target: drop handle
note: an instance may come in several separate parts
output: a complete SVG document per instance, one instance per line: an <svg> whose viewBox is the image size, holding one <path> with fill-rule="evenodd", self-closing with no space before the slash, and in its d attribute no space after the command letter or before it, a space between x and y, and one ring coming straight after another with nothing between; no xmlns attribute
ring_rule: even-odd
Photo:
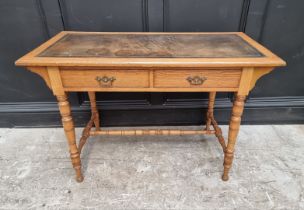
<svg viewBox="0 0 304 210"><path fill-rule="evenodd" d="M202 85L207 79L206 77L194 76L195 77L190 76L185 79L192 85Z"/></svg>
<svg viewBox="0 0 304 210"><path fill-rule="evenodd" d="M117 79L114 77L103 76L103 77L98 76L94 79L99 83L99 85L103 87L108 86L112 86L113 82Z"/></svg>

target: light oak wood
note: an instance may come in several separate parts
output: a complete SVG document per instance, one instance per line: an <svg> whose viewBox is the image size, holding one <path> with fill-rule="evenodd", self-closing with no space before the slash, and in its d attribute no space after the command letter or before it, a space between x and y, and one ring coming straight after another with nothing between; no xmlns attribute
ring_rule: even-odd
<svg viewBox="0 0 304 210"><path fill-rule="evenodd" d="M94 136L99 135L110 135L108 136L114 135L118 135L122 136L133 135L137 136L146 135L189 135L208 134L212 134L216 133L212 130L175 130L157 129L159 130L151 129L147 129L143 130L108 130L94 131L90 131L90 135Z"/></svg>
<svg viewBox="0 0 304 210"><path fill-rule="evenodd" d="M226 143L224 137L223 137L221 128L219 127L213 115L209 118L211 118L211 122L213 127L215 131L215 136L217 137L220 144L222 148L224 153L225 153L226 147Z"/></svg>
<svg viewBox="0 0 304 210"><path fill-rule="evenodd" d="M100 123L99 114L96 103L96 96L95 92L88 92L88 94L90 102L92 114L94 117L94 123L96 130L100 130Z"/></svg>
<svg viewBox="0 0 304 210"><path fill-rule="evenodd" d="M227 181L229 178L228 174L230 169L232 165L234 153L234 148L237 138L241 121L241 117L243 113L244 106L246 97L248 94L250 90L251 86L251 82L253 78L254 73L254 69L252 66L251 68L247 67L243 68L239 89L237 93L235 94L235 98L232 110L232 113L229 125L228 142L225 150L224 165L224 170L222 178L223 181Z"/></svg>
<svg viewBox="0 0 304 210"><path fill-rule="evenodd" d="M64 95L65 93L64 89L63 88L60 72L58 67L47 67L48 75L50 79L50 84L54 95Z"/></svg>
<svg viewBox="0 0 304 210"><path fill-rule="evenodd" d="M230 169L231 168L234 155L234 149L236 141L237 136L239 131L241 121L241 117L243 112L244 107L244 103L246 96L242 95L237 95L236 93L236 97L233 105L232 112L232 113L229 126L228 143L225 151L224 164L224 170L223 175L222 177L223 181L227 181L229 178L228 174Z"/></svg>
<svg viewBox="0 0 304 210"><path fill-rule="evenodd" d="M217 137L220 144L222 147L224 153L226 149L226 144L224 139L222 135L222 131L220 127L218 125L214 117L214 108L216 96L216 92L210 92L209 95L208 108L206 118L206 129L207 131L210 130L210 126L212 125L213 127L215 132L215 136Z"/></svg>
<svg viewBox="0 0 304 210"><path fill-rule="evenodd" d="M43 78L49 88L51 89L51 85L50 80L48 73L46 69L46 67L27 67L29 71L30 70L32 72L37 74Z"/></svg>
<svg viewBox="0 0 304 210"><path fill-rule="evenodd" d="M147 71L130 70L126 71L122 70L76 70L70 69L72 70L61 70L62 82L64 88L71 88L75 87L84 88L103 88L101 87L108 88L149 88L149 72ZM97 77L101 78L103 77L112 78L116 79L112 83L110 82L107 83L105 82L102 84L96 80Z"/></svg>
<svg viewBox="0 0 304 210"><path fill-rule="evenodd" d="M222 179L227 182L232 164L237 136L239 130L246 97L259 78L270 72L276 67L287 65L284 61L243 33L238 32L224 33L152 33L130 32L123 33L119 32L62 32L16 61L16 66L25 66L31 71L41 76L57 98L63 126L69 147L72 163L76 173L76 179L79 183L83 180L80 156L83 147L90 136L103 135L139 135L176 135L215 134L224 152L224 170ZM100 121L95 92L209 92L209 99L205 130L189 130L165 129L157 130L153 129L109 130L100 129ZM76 146L75 131L70 106L67 96L67 92L88 92L92 111L90 119L83 131L78 147ZM217 92L235 92L235 97L229 127L228 142L223 137L222 132L214 117L214 106Z"/></svg>
<svg viewBox="0 0 304 210"><path fill-rule="evenodd" d="M62 122L67 140L68 142L71 161L74 168L76 172L76 178L77 182L82 182L83 180L83 176L81 170L81 163L80 156L76 143L75 130L73 120L71 116L71 111L69 103L66 95L65 94L63 95L57 95L58 104L62 120Z"/></svg>
<svg viewBox="0 0 304 210"><path fill-rule="evenodd" d="M185 88L155 88L157 87L151 88L119 88L99 87L67 87L69 88L64 88L65 91L70 92L85 92L89 91L94 92L215 92L233 92L238 91L239 87L233 88L229 88L217 87L211 88L205 87Z"/></svg>
<svg viewBox="0 0 304 210"><path fill-rule="evenodd" d="M82 135L79 141L78 147L79 155L81 154L82 149L85 144L87 140L90 136L90 131L92 127L95 122L97 115L96 117L96 112L94 116L93 112L92 111L92 115L91 118L83 130Z"/></svg>
<svg viewBox="0 0 304 210"><path fill-rule="evenodd" d="M274 69L272 68L255 68L254 70L250 84L250 89L251 91L254 87L258 79L262 77L262 76L267 74L271 72Z"/></svg>
<svg viewBox="0 0 304 210"><path fill-rule="evenodd" d="M76 141L75 130L73 120L71 114L71 110L67 95L66 94L63 89L60 74L58 67L48 67L48 73L50 80L51 85L53 92L56 97L58 101L59 110L61 115L62 122L66 137L68 142L71 161L74 168L76 172L76 181L78 182L82 182L83 178L81 170L81 164L80 155L77 148Z"/></svg>
<svg viewBox="0 0 304 210"><path fill-rule="evenodd" d="M246 67L245 69L244 67L242 73L239 86L238 95L246 95L244 96L248 95L248 94L250 90L250 82L248 81L251 81L253 77L254 69L253 67Z"/></svg>
<svg viewBox="0 0 304 210"><path fill-rule="evenodd" d="M214 107L216 95L216 92L210 92L209 95L208 108L206 116L206 130L210 130L211 120L211 119L213 116Z"/></svg>
<svg viewBox="0 0 304 210"><path fill-rule="evenodd" d="M183 88L181 87L192 88L237 88L239 84L241 73L241 69L237 70L213 69L206 69L201 70L156 70L154 74L154 87L165 88ZM193 85L186 79L190 77L198 77L207 79L200 85Z"/></svg>

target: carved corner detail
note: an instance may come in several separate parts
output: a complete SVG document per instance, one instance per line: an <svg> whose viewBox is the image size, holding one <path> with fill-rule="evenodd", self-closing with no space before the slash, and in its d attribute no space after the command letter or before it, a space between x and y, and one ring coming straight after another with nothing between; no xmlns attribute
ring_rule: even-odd
<svg viewBox="0 0 304 210"><path fill-rule="evenodd" d="M43 78L49 88L51 89L51 85L50 80L48 73L48 72L45 67L27 67L28 70L32 72L37 74Z"/></svg>
<svg viewBox="0 0 304 210"><path fill-rule="evenodd" d="M272 68L256 68L253 74L250 85L250 89L251 91L254 87L258 79L262 77L262 76L267 74L271 72L274 68L270 67Z"/></svg>

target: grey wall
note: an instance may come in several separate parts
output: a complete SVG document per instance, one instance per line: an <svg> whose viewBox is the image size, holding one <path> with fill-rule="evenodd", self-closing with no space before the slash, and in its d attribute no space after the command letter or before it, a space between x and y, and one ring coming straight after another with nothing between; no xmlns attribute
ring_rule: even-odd
<svg viewBox="0 0 304 210"><path fill-rule="evenodd" d="M62 30L91 31L243 31L266 46L287 61L288 66L284 68L279 68L259 80L255 88L251 93L247 102L243 122L259 124L270 123L304 123L304 24L304 1L300 0L188 0L134 0L130 1L120 0L50 0L46 1L38 0L0 0L0 9L0 127L36 126L60 126L60 121L55 99L40 77L22 68L18 68L13 65L15 60ZM207 96L205 93L98 93L98 104L102 111L103 125L128 125L201 124ZM72 93L70 97L77 125L83 125L89 116L89 106L86 94ZM232 95L223 93L218 95L216 113L219 121L225 123L229 119Z"/></svg>

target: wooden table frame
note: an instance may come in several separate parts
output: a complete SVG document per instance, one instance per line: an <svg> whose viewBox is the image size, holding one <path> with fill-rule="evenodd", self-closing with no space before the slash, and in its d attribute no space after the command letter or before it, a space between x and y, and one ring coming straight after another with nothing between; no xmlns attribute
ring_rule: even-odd
<svg viewBox="0 0 304 210"><path fill-rule="evenodd" d="M80 155L83 147L90 136L102 135L134 135L138 136L143 135L181 135L204 134L212 134L216 136L224 152L224 169L222 180L226 181L229 179L228 174L232 164L234 153L234 149L240 125L246 97L257 81L260 77L268 73L276 66L284 66L285 62L265 48L251 39L243 33L223 33L226 34L235 34L241 37L252 46L264 55L263 57L243 58L181 58L177 59L167 58L79 58L38 57L39 54L67 34L81 34L81 32L62 32L57 35L39 47L18 60L15 65L21 66L25 66L31 71L40 75L57 98L63 126L67 138L72 164L76 172L76 179L79 183L83 181L83 176L81 170L81 162ZM96 104L96 99L95 92L121 92L209 92L209 99L206 124L206 128L202 130L103 130L100 127L99 113ZM91 118L84 129L78 145L76 143L75 130L67 93L75 91L80 92L88 92L92 113ZM216 92L234 92L235 95L229 127L228 141L226 143L222 135L222 132L214 117L214 107ZM128 84L122 84L123 87L115 86L104 86L91 85L92 80L86 74L98 75L119 74L116 72L120 72L128 77L135 79L139 76L131 76L133 71L136 75L143 75L142 81L147 82L139 87L133 87ZM167 87L167 83L162 83L162 78L171 78L172 73L175 78L184 77L188 71L195 72L192 74L205 74L210 76L210 82L204 86L197 87L195 81L188 87L183 86ZM215 73L217 71L233 79L228 81L217 77ZM106 77L105 81L100 81L108 85L109 77ZM183 33L191 35L203 33ZM149 33L152 34L171 34L169 33ZM205 34L220 34L218 33L204 33ZM133 34L144 34L142 33L130 33ZM100 33L89 33L92 34L102 34ZM131 34L129 33L118 33L121 34ZM236 82L232 82L234 77ZM175 84L173 80L170 83Z"/></svg>

